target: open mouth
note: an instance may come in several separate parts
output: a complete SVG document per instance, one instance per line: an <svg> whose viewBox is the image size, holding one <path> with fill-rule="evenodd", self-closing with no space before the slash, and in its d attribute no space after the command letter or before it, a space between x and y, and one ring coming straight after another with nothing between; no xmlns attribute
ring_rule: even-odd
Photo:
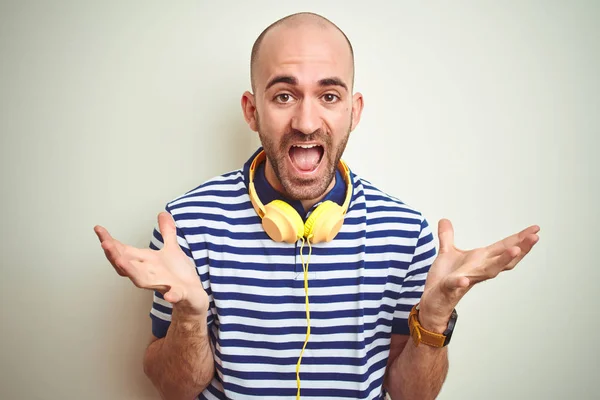
<svg viewBox="0 0 600 400"><path fill-rule="evenodd" d="M296 145L292 145L289 151L289 156L292 164L299 172L307 173L315 171L319 166L324 154L324 150L323 146L316 144L298 144Z"/></svg>

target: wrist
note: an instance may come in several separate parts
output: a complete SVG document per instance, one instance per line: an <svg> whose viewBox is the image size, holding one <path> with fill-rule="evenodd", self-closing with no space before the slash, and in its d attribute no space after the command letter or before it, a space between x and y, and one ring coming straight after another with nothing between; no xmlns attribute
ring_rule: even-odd
<svg viewBox="0 0 600 400"><path fill-rule="evenodd" d="M419 304L418 308L419 308L418 320L422 327L427 330L432 332L442 334L447 328L453 312L454 308L448 311L445 310L440 307L436 307L427 301L422 300Z"/></svg>
<svg viewBox="0 0 600 400"><path fill-rule="evenodd" d="M192 284L188 284L183 287L183 299L174 304L181 312L187 316L196 318L201 317L206 318L209 304L208 297L205 290L200 282L193 282Z"/></svg>
<svg viewBox="0 0 600 400"><path fill-rule="evenodd" d="M443 334L447 328L450 317L448 316L445 320L442 318L432 318L425 313L420 310L418 318L419 322L423 328L429 331L434 333Z"/></svg>
<svg viewBox="0 0 600 400"><path fill-rule="evenodd" d="M206 319L208 311L207 309L202 309L186 300L183 300L173 304L173 314L177 314L179 318L192 321L197 320Z"/></svg>
<svg viewBox="0 0 600 400"><path fill-rule="evenodd" d="M184 331L193 332L196 334L206 335L208 333L207 328L207 317L208 313L207 310L200 311L191 306L184 300L173 305L172 321L175 322L178 327Z"/></svg>
<svg viewBox="0 0 600 400"><path fill-rule="evenodd" d="M191 319L206 318L208 310L208 297L204 289L201 284L194 284L183 287L183 298L179 301L173 304L173 309L178 311L182 316Z"/></svg>

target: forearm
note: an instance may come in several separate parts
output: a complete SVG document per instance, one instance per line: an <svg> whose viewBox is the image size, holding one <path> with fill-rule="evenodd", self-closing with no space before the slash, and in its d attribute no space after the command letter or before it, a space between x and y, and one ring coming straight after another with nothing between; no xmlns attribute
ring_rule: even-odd
<svg viewBox="0 0 600 400"><path fill-rule="evenodd" d="M193 399L206 388L214 376L214 359L210 345L205 313L199 315L190 313L182 306L176 304L173 308L172 321L165 338L157 340L148 347L144 360L144 370L164 400L188 400Z"/></svg>
<svg viewBox="0 0 600 400"><path fill-rule="evenodd" d="M386 378L386 388L393 400L420 400L435 399L439 392L447 375L448 365L447 347L439 348L435 348L421 343L417 348L411 338L407 343L404 349L392 364Z"/></svg>

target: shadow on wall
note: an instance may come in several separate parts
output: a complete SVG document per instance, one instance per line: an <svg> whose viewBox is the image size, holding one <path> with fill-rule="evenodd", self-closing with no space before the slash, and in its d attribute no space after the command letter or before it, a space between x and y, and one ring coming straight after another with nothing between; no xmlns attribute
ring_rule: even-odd
<svg viewBox="0 0 600 400"><path fill-rule="evenodd" d="M113 382L112 389L119 392L114 394L114 398L125 399L156 399L160 398L149 380L143 372L143 356L151 337L151 322L149 314L152 303L152 291L136 288L130 281L117 275L107 262L98 268L106 269L114 276L110 278L115 282L114 289L104 303L107 329L106 334L113 337L100 339L102 343L113 343L112 348L106 349L105 355L107 380ZM194 165L204 169L199 173L203 176L210 175L205 179L198 179L194 176L186 177L187 182L193 181L195 186L212 177L241 167L260 144L257 134L249 130L241 114L241 110L231 102L216 112L221 115L217 123L207 127L200 127L192 145L199 149L199 155L211 153L218 155L210 165L204 165L200 159ZM146 246L149 242L153 226L147 226L147 235L134 238L132 245ZM206 149L203 145L208 142L214 148ZM194 188L189 186L185 191ZM191 176L195 173L190 171ZM210 138L205 137L210 134Z"/></svg>
<svg viewBox="0 0 600 400"><path fill-rule="evenodd" d="M219 135L222 135L219 144L221 146L220 153L223 160L222 169L214 172L214 176L236 169L241 168L243 165L260 145L260 141L257 133L250 130L243 117L241 109L239 106L237 108L229 107L222 112L223 117L219 125Z"/></svg>
<svg viewBox="0 0 600 400"><path fill-rule="evenodd" d="M111 321L108 325L109 334L113 336L110 340L102 339L106 343L113 343L113 348L106 350L108 354L106 367L107 381L112 382L111 389L115 391L112 398L121 399L161 399L150 381L145 375L143 369L143 359L146 348L150 342L151 334L151 324L149 313L152 302L152 291L138 289L124 278L119 277L115 274L115 279L122 279L119 285L119 290L115 292L113 296Z"/></svg>

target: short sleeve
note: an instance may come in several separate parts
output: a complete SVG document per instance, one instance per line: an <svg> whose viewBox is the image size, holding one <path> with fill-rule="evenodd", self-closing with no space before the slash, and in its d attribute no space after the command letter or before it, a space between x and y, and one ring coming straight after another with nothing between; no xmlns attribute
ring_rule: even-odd
<svg viewBox="0 0 600 400"><path fill-rule="evenodd" d="M434 238L427 220L423 218L420 227L419 235L414 250L413 256L408 268L402 284L392 323L392 333L409 335L408 318L410 311L414 305L418 303L423 293L427 274L436 256L436 251Z"/></svg>
<svg viewBox="0 0 600 400"><path fill-rule="evenodd" d="M165 337L171 322L172 310L172 304L166 301L160 292L154 291L152 307L150 311L150 316L152 323L152 333L155 337L160 338ZM178 244L184 253L191 259L195 266L200 280L202 280L200 275L198 263L194 259L188 243L181 229L177 227ZM157 226L155 226L149 246L152 250L160 250L164 243L163 238ZM208 311L208 315L207 319L209 326L213 320L212 306ZM209 295L209 300L212 305L212 296L210 296L206 282L202 282Z"/></svg>

